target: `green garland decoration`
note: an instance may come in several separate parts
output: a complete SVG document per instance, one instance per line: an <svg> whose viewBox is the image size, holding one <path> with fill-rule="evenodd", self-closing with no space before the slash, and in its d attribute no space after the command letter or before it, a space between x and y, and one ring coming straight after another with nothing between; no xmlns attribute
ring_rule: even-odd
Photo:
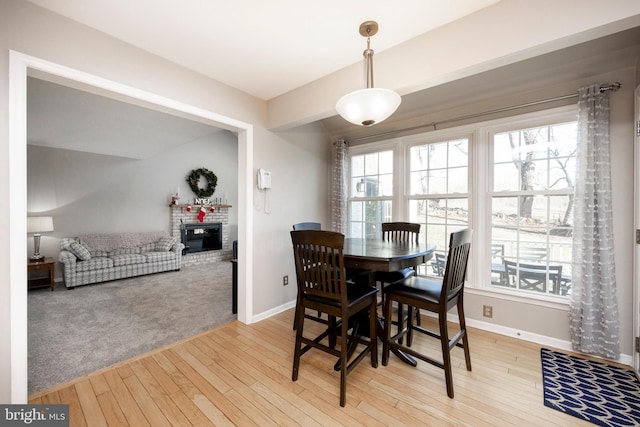
<svg viewBox="0 0 640 427"><path fill-rule="evenodd" d="M217 176L212 172L205 168L193 169L190 174L186 180L190 187L197 197L202 198L206 198L211 196L215 191L217 183ZM207 186L204 190L199 187L199 180L202 175L207 181Z"/></svg>

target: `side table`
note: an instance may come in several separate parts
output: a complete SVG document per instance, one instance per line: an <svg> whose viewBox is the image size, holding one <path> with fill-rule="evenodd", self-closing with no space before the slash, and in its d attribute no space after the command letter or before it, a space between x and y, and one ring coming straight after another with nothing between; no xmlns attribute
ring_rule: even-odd
<svg viewBox="0 0 640 427"><path fill-rule="evenodd" d="M46 257L41 260L28 260L28 290L46 287L50 287L51 291L54 291L55 281L55 260L51 257ZM43 277L29 278L30 274L36 272L41 272L43 271L48 272L48 277Z"/></svg>

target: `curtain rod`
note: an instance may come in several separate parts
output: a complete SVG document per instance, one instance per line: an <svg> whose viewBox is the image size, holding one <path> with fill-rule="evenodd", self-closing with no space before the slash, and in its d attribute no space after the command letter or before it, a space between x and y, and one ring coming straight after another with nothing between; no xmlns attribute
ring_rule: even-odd
<svg viewBox="0 0 640 427"><path fill-rule="evenodd" d="M394 130L366 136L349 139L346 141L357 141L369 139L396 134L396 133L415 130L427 127L433 127L434 131L438 125L470 119L492 114L504 112L527 107L578 97L578 93L574 93L572 94L564 95L546 99L492 110L443 120L401 129ZM610 84L601 85L599 90L601 94L608 91L614 92L620 89L621 85L618 81Z"/></svg>

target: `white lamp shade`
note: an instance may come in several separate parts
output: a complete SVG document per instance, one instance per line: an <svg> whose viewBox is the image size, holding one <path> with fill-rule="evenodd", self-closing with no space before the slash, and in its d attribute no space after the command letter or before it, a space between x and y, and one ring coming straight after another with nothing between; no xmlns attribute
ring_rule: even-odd
<svg viewBox="0 0 640 427"><path fill-rule="evenodd" d="M41 217L27 217L27 233L36 233L49 232L54 231L52 216L43 216Z"/></svg>
<svg viewBox="0 0 640 427"><path fill-rule="evenodd" d="M339 99L336 105L337 112L346 120L354 124L362 126L370 126L383 121L396 111L401 102L401 98L399 94L389 89L379 88L367 88L352 92Z"/></svg>

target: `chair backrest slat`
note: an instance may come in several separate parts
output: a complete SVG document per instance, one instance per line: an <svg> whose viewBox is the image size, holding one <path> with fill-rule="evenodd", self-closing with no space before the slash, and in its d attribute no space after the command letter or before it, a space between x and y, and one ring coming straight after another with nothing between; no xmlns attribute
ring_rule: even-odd
<svg viewBox="0 0 640 427"><path fill-rule="evenodd" d="M443 280L443 291L441 294L441 303L445 303L454 298L463 290L466 277L468 260L471 246L472 230L467 229L451 233L448 257Z"/></svg>
<svg viewBox="0 0 640 427"><path fill-rule="evenodd" d="M301 293L346 302L346 286L343 250L344 240L344 235L329 231L309 230L291 231L298 288Z"/></svg>
<svg viewBox="0 0 640 427"><path fill-rule="evenodd" d="M417 223L401 222L389 222L381 224L382 232L382 239L385 240L413 243L418 243L419 239L419 234L421 225Z"/></svg>

